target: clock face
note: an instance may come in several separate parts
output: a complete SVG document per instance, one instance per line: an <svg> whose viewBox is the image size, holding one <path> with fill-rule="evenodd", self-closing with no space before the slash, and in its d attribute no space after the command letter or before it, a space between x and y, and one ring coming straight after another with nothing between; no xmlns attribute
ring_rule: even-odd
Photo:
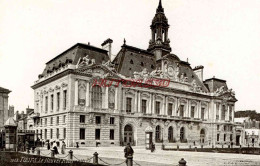
<svg viewBox="0 0 260 166"><path fill-rule="evenodd" d="M171 77L172 76L174 75L174 71L173 67L168 67L168 73Z"/></svg>

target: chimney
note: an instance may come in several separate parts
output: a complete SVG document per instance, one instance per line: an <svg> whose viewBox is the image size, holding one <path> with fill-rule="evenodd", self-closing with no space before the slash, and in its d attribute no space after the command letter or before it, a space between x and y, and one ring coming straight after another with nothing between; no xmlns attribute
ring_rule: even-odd
<svg viewBox="0 0 260 166"><path fill-rule="evenodd" d="M203 72L204 66L196 66L193 70L194 72L198 77L201 81L202 83L203 81Z"/></svg>
<svg viewBox="0 0 260 166"><path fill-rule="evenodd" d="M102 48L103 49L108 51L108 54L111 61L112 61L112 56L111 58L112 54L112 46L113 40L109 38L106 40L101 44Z"/></svg>

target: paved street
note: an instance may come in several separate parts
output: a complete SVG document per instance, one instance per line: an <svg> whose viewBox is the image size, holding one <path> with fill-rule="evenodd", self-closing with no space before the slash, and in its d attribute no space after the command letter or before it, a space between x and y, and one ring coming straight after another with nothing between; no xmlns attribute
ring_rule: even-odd
<svg viewBox="0 0 260 166"><path fill-rule="evenodd" d="M187 162L187 166L234 166L238 165L243 166L260 166L260 156L258 155L235 154L217 153L188 152L180 151L167 151L157 150L153 153L147 150L143 149L143 147L133 147L134 151L135 151L134 156L135 165L140 164L138 165L145 166L170 166L177 165L179 160L183 157ZM69 148L65 151L73 150L73 154L79 159L88 159L93 156L93 153L98 152L100 158L106 162L112 164L116 164L124 162L124 155L123 151L124 147L85 147L80 149L73 148ZM51 152L43 148L41 152L44 154ZM55 157L63 157L66 155L59 155Z"/></svg>

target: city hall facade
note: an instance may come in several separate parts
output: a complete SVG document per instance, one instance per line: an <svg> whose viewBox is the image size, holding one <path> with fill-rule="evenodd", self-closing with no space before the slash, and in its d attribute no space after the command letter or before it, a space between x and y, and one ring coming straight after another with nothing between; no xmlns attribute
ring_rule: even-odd
<svg viewBox="0 0 260 166"><path fill-rule="evenodd" d="M78 43L47 62L44 70L32 87L34 91L35 112L31 116L34 120L34 128L39 138L45 141L64 141L69 146L73 146L77 143L81 146L115 146L124 145L128 143L149 148L151 141L157 145L195 144L214 145L229 144L235 140L236 135L234 125L234 112L236 99L233 91L227 87L226 81L217 78L203 79L203 65L192 68L187 61L183 61L176 55L171 53L170 41L168 37L169 24L160 1L151 25L151 37L148 49L141 49L127 45L125 40L116 57L111 61L111 45L113 41L109 39L102 44L102 49L86 44Z"/></svg>

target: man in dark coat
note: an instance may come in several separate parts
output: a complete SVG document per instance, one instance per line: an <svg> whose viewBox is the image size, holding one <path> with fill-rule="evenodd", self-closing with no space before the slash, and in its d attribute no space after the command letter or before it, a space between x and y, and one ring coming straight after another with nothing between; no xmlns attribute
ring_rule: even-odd
<svg viewBox="0 0 260 166"><path fill-rule="evenodd" d="M126 166L127 164L127 157L129 156L133 156L134 151L133 150L130 144L131 143L127 143L127 145L124 150L126 161Z"/></svg>
<svg viewBox="0 0 260 166"><path fill-rule="evenodd" d="M47 145L47 149L50 150L50 144L48 140Z"/></svg>

